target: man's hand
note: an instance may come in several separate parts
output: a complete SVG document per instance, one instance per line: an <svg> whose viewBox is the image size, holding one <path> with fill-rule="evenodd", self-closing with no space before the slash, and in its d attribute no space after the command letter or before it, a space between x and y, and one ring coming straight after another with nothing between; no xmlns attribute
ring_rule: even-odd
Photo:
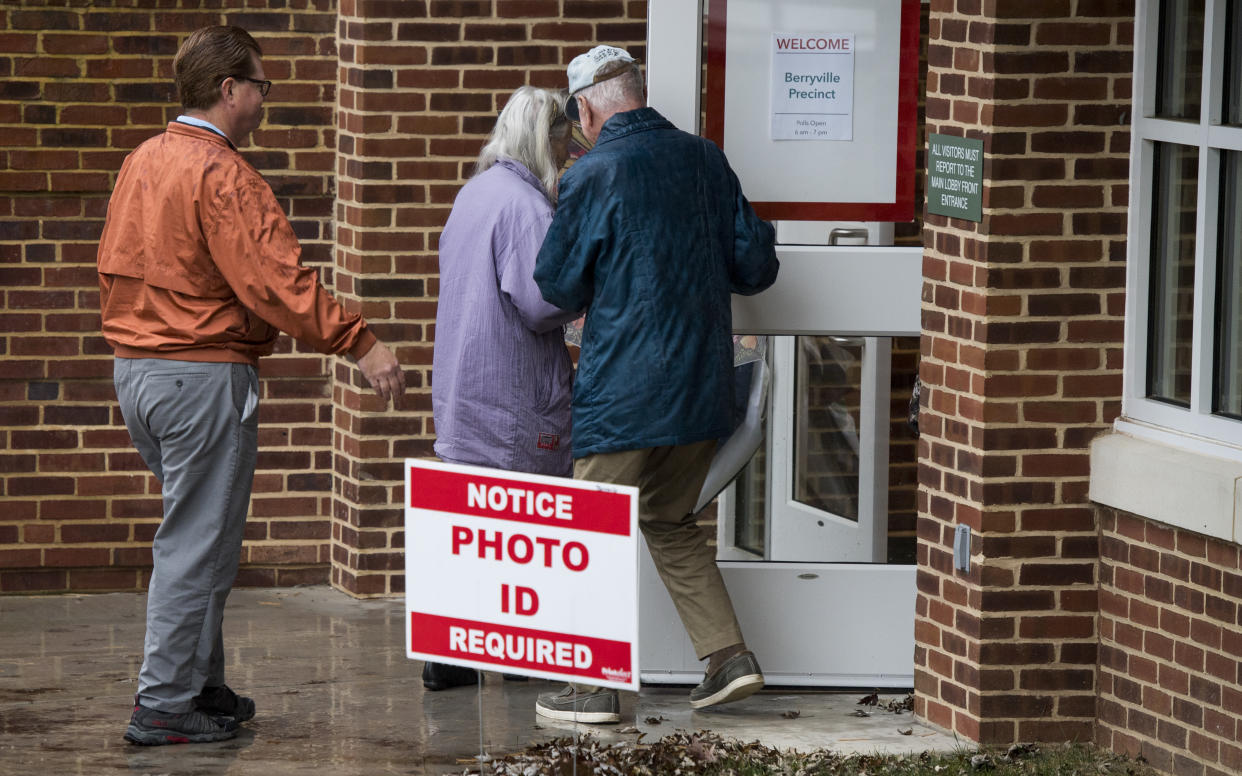
<svg viewBox="0 0 1242 776"><path fill-rule="evenodd" d="M357 362L365 377L376 392L383 397L386 403L391 399L395 409L401 409L402 405L401 399L406 387L403 371L392 352L381 342L378 342Z"/></svg>

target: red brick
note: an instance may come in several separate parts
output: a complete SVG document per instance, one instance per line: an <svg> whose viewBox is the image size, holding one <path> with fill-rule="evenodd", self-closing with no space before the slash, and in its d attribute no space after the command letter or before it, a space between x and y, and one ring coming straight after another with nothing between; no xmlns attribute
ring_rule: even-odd
<svg viewBox="0 0 1242 776"><path fill-rule="evenodd" d="M13 593L59 592L67 590L67 573L62 570L25 570L18 572L0 572L0 592Z"/></svg>
<svg viewBox="0 0 1242 776"><path fill-rule="evenodd" d="M34 548L24 548L22 549L0 549L0 568L36 568L41 566L42 550Z"/></svg>
<svg viewBox="0 0 1242 776"><path fill-rule="evenodd" d="M145 587L138 573L132 570L124 569L78 569L69 570L69 585L72 590L95 591L118 591L139 590Z"/></svg>
<svg viewBox="0 0 1242 776"><path fill-rule="evenodd" d="M109 565L110 557L110 551L105 548L48 548L43 551L44 555L43 566L52 568L61 567L84 567Z"/></svg>

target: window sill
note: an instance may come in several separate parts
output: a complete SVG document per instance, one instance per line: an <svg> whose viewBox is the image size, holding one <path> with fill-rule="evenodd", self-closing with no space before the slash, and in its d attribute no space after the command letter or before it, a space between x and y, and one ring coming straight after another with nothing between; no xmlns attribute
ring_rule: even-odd
<svg viewBox="0 0 1242 776"><path fill-rule="evenodd" d="M1242 540L1242 462L1176 446L1167 442L1140 438L1116 431L1094 439L1090 451L1090 500L1094 502L1166 524L1235 543Z"/></svg>

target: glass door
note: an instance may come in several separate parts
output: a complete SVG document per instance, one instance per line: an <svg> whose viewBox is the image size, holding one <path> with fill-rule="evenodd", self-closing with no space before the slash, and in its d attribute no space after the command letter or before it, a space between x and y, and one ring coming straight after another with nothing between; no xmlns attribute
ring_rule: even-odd
<svg viewBox="0 0 1242 776"><path fill-rule="evenodd" d="M701 519L716 522L718 561L745 635L771 685L910 687L913 681L915 455L912 436L901 437L910 387L896 376L913 374L921 329L922 247L892 248L892 224L870 222L779 221L776 230L781 270L775 285L759 295L733 298L734 332L773 337L767 428L764 442L744 471ZM750 199L794 218L897 218L897 193L912 192L918 48L918 4L912 0L710 0L681 0L649 4L647 64L648 103L684 131L713 136L728 154ZM853 93L854 139L847 141L774 141L769 132L773 35L795 29L855 31L861 41ZM643 682L698 683L703 672L646 551L640 553L640 662ZM838 237L868 244L845 246Z"/></svg>
<svg viewBox="0 0 1242 776"><path fill-rule="evenodd" d="M778 384L792 382L792 394L781 390L770 396L765 422L765 444L722 495L718 515L718 557L723 560L914 563L917 472L916 434L905 419L917 368L919 342L917 337L887 338L807 336L774 338L769 348L777 362Z"/></svg>

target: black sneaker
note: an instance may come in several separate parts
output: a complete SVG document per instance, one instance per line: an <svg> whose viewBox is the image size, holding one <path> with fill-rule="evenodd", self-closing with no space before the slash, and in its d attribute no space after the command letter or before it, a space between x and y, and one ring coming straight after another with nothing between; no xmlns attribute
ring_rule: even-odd
<svg viewBox="0 0 1242 776"><path fill-rule="evenodd" d="M212 716L225 717L231 717L238 723L247 721L253 718L255 714L255 703L251 698L238 695L225 684L217 687L205 688L193 700L195 709Z"/></svg>
<svg viewBox="0 0 1242 776"><path fill-rule="evenodd" d="M149 746L186 743L203 743L221 741L233 738L237 735L238 723L230 717L213 717L199 710L182 713L169 713L135 705L131 719L123 738L135 744Z"/></svg>
<svg viewBox="0 0 1242 776"><path fill-rule="evenodd" d="M481 680L481 673L475 669L427 661L424 665L421 677L425 688L431 691L439 691L455 687L478 684Z"/></svg>
<svg viewBox="0 0 1242 776"><path fill-rule="evenodd" d="M696 709L739 700L756 692L764 686L764 678L754 655L749 651L743 651L725 661L715 672L705 678L703 682L690 692L690 706Z"/></svg>

